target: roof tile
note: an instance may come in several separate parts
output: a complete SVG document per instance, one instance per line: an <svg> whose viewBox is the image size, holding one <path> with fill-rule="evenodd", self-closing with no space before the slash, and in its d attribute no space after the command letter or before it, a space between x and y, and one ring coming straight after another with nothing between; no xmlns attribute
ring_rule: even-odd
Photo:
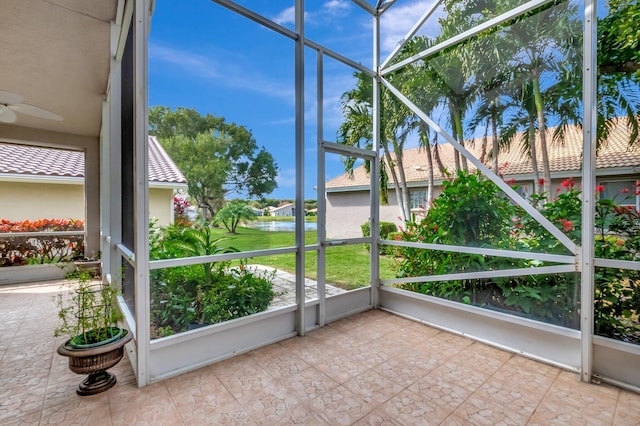
<svg viewBox="0 0 640 426"><path fill-rule="evenodd" d="M7 174L40 176L75 177L84 178L84 156L82 152L49 148L0 143L0 173ZM160 145L155 137L149 136L149 180L153 182L179 183L186 184L186 179L165 151Z"/></svg>
<svg viewBox="0 0 640 426"><path fill-rule="evenodd" d="M597 170L640 166L640 140L631 148L628 143L630 134L625 125L620 125L613 129L607 141L603 143L597 156L596 165ZM582 164L582 131L576 127L567 129L563 144L553 143L549 144L549 161L551 173L568 172L580 172ZM500 172L505 176L514 177L521 175L531 175L533 171L530 157L524 153L517 144L512 144L509 149L501 151L499 155ZM427 151L423 148L412 148L404 151L403 160L407 183L426 182L428 178ZM326 182L326 189L334 189L360 187L368 187L370 178L362 164L353 170L353 177L345 173ZM438 145L440 157L446 169L450 171L455 170L454 147L447 143ZM477 158L481 158L482 148L482 139L479 138L465 142L465 147ZM441 174L434 159L434 181L442 181L446 177ZM550 128L548 132L547 141L551 140L552 132L556 129ZM491 170L492 166L491 159L486 158L485 163ZM475 171L476 167L469 163L469 171ZM541 165L540 149L538 149L538 164ZM536 136L536 145L540 147L540 137ZM489 139L487 150L490 150L491 143ZM393 184L392 176L388 183ZM396 159L393 153L391 159Z"/></svg>

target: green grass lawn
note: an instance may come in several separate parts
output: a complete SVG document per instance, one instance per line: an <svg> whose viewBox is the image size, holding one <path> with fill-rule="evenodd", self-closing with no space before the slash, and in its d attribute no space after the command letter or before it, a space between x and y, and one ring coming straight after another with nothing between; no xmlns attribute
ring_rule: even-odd
<svg viewBox="0 0 640 426"><path fill-rule="evenodd" d="M370 281L369 253L363 243L355 245L348 245L326 248L326 278L327 282L348 290L368 285ZM242 251L249 251L273 248L291 247L295 245L295 234L291 232L274 232L242 227L237 227L237 234L228 234L224 228L216 229L220 236L225 236L229 238L222 242L221 246L234 247ZM249 259L248 263L260 264L295 273L295 254L265 256ZM312 279L317 279L317 255L313 251L307 252L305 265L306 277ZM395 259L381 255L380 260L381 278L394 278L394 272ZM305 244L310 245L316 244L316 231L305 232Z"/></svg>

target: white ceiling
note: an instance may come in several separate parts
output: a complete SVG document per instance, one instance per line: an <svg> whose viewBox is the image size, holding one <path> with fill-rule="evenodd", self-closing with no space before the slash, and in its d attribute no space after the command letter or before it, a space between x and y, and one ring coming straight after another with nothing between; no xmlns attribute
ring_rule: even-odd
<svg viewBox="0 0 640 426"><path fill-rule="evenodd" d="M89 136L96 136L100 134L102 104L108 83L110 40L110 21L115 20L118 0L1 0L0 8L0 89L21 95L25 103L44 108L63 117L61 122L36 118L22 114L18 116L17 126Z"/></svg>

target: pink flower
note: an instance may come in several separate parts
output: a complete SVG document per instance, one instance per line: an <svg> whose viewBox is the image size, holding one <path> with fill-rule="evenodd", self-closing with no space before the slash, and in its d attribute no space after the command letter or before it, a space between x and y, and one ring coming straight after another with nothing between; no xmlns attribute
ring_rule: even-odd
<svg viewBox="0 0 640 426"><path fill-rule="evenodd" d="M596 192L598 193L602 192L605 188L604 189L604 185L598 185L595 189Z"/></svg>
<svg viewBox="0 0 640 426"><path fill-rule="evenodd" d="M567 220L568 221L563 221L562 224L565 232L569 232L573 230L574 229L573 224L572 222Z"/></svg>
<svg viewBox="0 0 640 426"><path fill-rule="evenodd" d="M621 191L621 193L626 194L630 192L631 191L627 188L623 188Z"/></svg>

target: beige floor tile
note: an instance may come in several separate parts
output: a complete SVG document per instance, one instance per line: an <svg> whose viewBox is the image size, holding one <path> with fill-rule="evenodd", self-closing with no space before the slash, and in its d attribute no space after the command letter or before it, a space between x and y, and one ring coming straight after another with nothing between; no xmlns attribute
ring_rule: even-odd
<svg viewBox="0 0 640 426"><path fill-rule="evenodd" d="M350 425L361 419L377 407L371 404L367 404L362 398L343 386L339 386L311 400L311 408L320 415L322 419L331 425Z"/></svg>
<svg viewBox="0 0 640 426"><path fill-rule="evenodd" d="M381 405L405 388L405 386L396 383L372 370L368 370L344 384L344 387L349 390L355 395L360 397L364 403L377 406Z"/></svg>
<svg viewBox="0 0 640 426"><path fill-rule="evenodd" d="M404 358L398 356L385 361L382 363L374 367L374 370L398 384L406 387L414 383L419 380L427 374L429 370L424 369L414 363L410 363Z"/></svg>
<svg viewBox="0 0 640 426"><path fill-rule="evenodd" d="M434 400L426 399L410 390L406 389L393 397L374 413L383 413L386 417L391 419L401 425L437 425L452 413L453 409L445 404L438 403Z"/></svg>
<svg viewBox="0 0 640 426"><path fill-rule="evenodd" d="M113 425L129 425L133 424L140 425L182 425L183 421L164 383L157 383L143 388L127 385L120 387L117 392L108 391L109 401L109 405Z"/></svg>
<svg viewBox="0 0 640 426"><path fill-rule="evenodd" d="M458 408L454 413L454 415L464 420L468 424L494 426L501 425L525 425L531 416L531 413L523 412L516 407L510 406L506 407L499 403L490 399L486 399L480 396L473 395Z"/></svg>
<svg viewBox="0 0 640 426"><path fill-rule="evenodd" d="M188 425L201 424L232 425L248 425L255 424L247 412L226 389L210 369L201 369L205 371L195 371L167 380L166 385L168 390L182 420Z"/></svg>
<svg viewBox="0 0 640 426"><path fill-rule="evenodd" d="M416 395L418 395L423 402L430 405L435 404L442 407L449 413L453 412L472 395L473 392L468 390L454 382L442 381L437 381L428 375L407 388Z"/></svg>
<svg viewBox="0 0 640 426"><path fill-rule="evenodd" d="M354 426L398 426L402 424L397 422L385 413L379 409L375 411L366 415L361 419L354 423Z"/></svg>
<svg viewBox="0 0 640 426"><path fill-rule="evenodd" d="M493 373L477 369L473 366L469 366L446 363L429 372L422 380L431 380L434 382L447 382L454 383L459 386L465 388L467 391L474 392L482 386Z"/></svg>
<svg viewBox="0 0 640 426"><path fill-rule="evenodd" d="M299 374L279 378L278 381L282 384L287 387L296 395L304 398L313 399L338 386L338 383L325 374L313 367L301 371Z"/></svg>
<svg viewBox="0 0 640 426"><path fill-rule="evenodd" d="M39 419L40 417L45 397L45 388L35 388L25 393L25 389L21 389L20 394L17 387L12 387L10 392L5 389L5 396L0 399L0 424L10 424L22 419L33 418Z"/></svg>
<svg viewBox="0 0 640 426"><path fill-rule="evenodd" d="M627 426L633 425L636 426L640 425L640 394L630 392L621 390L619 396L614 419L614 425Z"/></svg>

